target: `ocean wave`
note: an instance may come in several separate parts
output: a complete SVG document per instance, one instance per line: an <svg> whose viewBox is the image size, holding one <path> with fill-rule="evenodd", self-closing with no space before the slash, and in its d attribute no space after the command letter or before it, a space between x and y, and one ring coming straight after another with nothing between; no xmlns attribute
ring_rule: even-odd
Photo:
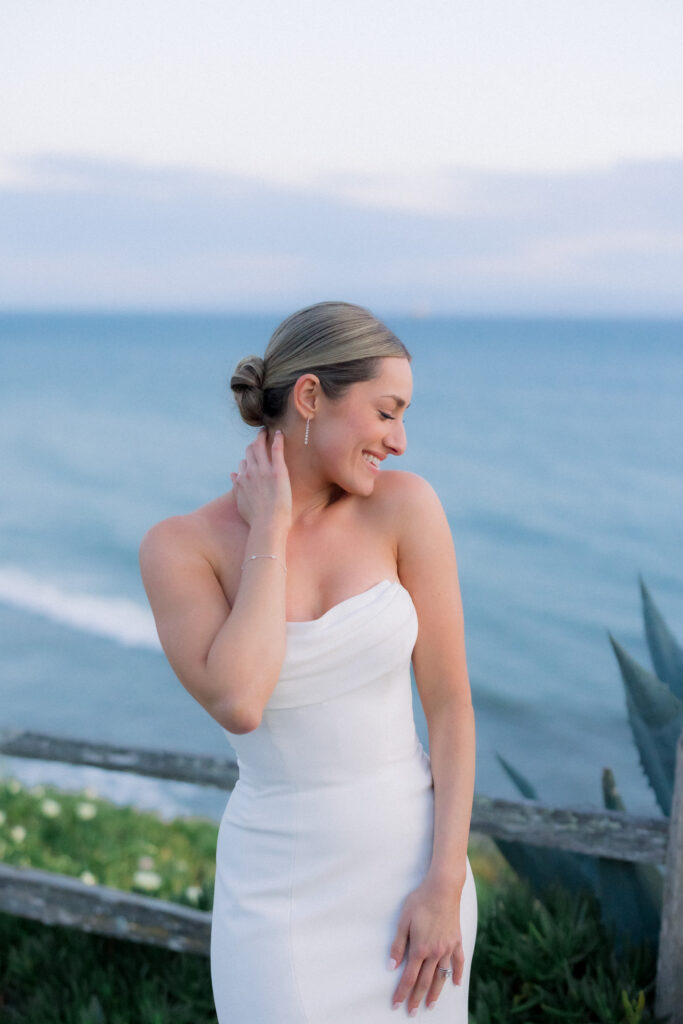
<svg viewBox="0 0 683 1024"><path fill-rule="evenodd" d="M161 650L152 613L149 609L127 598L107 597L66 589L61 585L41 579L22 569L10 566L0 567L0 602L44 617L57 623L115 641L127 647Z"/></svg>

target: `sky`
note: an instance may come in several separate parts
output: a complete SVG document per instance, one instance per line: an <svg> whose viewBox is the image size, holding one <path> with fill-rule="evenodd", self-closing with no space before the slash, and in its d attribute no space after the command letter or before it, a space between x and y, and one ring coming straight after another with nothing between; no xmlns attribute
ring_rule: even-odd
<svg viewBox="0 0 683 1024"><path fill-rule="evenodd" d="M391 311L656 315L683 315L683 60L683 5L671 2L517 0L328 2L176 0L166 1L27 0L0 8L0 308L153 308L282 310L332 296Z"/></svg>

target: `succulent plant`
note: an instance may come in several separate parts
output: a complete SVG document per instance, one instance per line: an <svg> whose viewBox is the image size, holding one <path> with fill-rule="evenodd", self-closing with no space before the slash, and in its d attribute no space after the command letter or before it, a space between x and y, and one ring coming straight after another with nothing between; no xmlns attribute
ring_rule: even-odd
<svg viewBox="0 0 683 1024"><path fill-rule="evenodd" d="M539 895L550 885L561 879L565 887L573 893L588 888L595 893L597 882L597 871L595 858L589 856L556 849L539 847L528 843L496 839L495 843L516 872L529 880L535 893ZM497 753L497 759L525 799L537 800L541 799L533 785Z"/></svg>
<svg viewBox="0 0 683 1024"><path fill-rule="evenodd" d="M672 692L679 700L683 700L683 650L678 644L654 602L641 577L639 577L647 642L657 677L669 686Z"/></svg>
<svg viewBox="0 0 683 1024"><path fill-rule="evenodd" d="M669 817L672 803L677 740L683 729L683 650L673 636L641 577L639 577L646 637L655 673L645 669L608 633L624 683L628 717L642 768L663 813ZM551 882L561 881L572 892L586 887L598 898L605 923L613 925L619 945L628 937L634 943L646 940L656 945L658 940L662 897L662 874L658 867L605 858L597 858L565 851L535 847L530 844L496 840L496 844L513 868L528 880L537 894L541 895ZM625 810L612 771L606 767L602 776L603 803L608 810ZM539 796L531 783L498 754L502 766L524 798L538 800Z"/></svg>
<svg viewBox="0 0 683 1024"><path fill-rule="evenodd" d="M635 661L609 633L610 640L618 661L625 688L628 718L639 755L642 768L655 794L658 804L665 815L670 815L672 802L677 740L683 726L683 701L676 697L665 683Z"/></svg>

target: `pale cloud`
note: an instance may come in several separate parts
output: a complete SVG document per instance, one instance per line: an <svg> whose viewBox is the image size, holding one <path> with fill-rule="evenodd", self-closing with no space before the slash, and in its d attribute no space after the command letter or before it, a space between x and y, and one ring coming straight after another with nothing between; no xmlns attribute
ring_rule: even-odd
<svg viewBox="0 0 683 1024"><path fill-rule="evenodd" d="M457 167L423 175L320 175L313 189L278 186L258 179L177 168L150 168L132 164L46 158L25 163L0 189L0 304L4 307L280 309L334 295L396 312L419 307L442 312L683 314L683 161L630 162L581 172L509 174Z"/></svg>

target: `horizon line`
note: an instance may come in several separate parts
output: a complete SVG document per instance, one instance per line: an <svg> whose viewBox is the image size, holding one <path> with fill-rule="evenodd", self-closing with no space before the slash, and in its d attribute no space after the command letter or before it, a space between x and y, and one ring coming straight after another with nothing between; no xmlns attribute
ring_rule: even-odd
<svg viewBox="0 0 683 1024"><path fill-rule="evenodd" d="M601 320L683 322L683 311L661 311L625 312L599 310L589 311L575 310L571 311L555 310L548 311L528 310L438 309L382 308L378 306L371 310L376 315L420 321L432 321L442 319L515 320L561 320L594 321ZM42 316L69 317L105 316L110 317L211 317L222 318L237 317L285 318L295 311L316 303L293 304L287 310L280 308L203 307L143 306L74 306L70 307L38 306L0 307L0 317ZM370 308L360 301L359 307Z"/></svg>

